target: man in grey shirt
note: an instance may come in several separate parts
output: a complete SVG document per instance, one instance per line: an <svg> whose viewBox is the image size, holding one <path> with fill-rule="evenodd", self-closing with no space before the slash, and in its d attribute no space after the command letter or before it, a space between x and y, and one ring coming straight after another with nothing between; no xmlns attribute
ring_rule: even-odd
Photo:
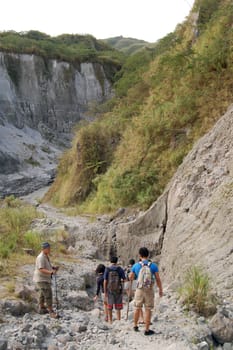
<svg viewBox="0 0 233 350"><path fill-rule="evenodd" d="M52 299L52 292L51 283L52 275L57 273L57 268L52 266L49 259L50 249L50 245L47 241L41 244L42 252L37 256L36 261L34 275L33 280L36 284L37 288L39 291L39 313L42 314L49 312L52 318L57 318L57 314L53 311L52 304L53 300Z"/></svg>

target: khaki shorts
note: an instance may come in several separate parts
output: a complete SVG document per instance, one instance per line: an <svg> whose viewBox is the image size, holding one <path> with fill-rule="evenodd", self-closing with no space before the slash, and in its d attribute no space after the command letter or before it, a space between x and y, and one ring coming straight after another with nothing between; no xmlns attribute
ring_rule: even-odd
<svg viewBox="0 0 233 350"><path fill-rule="evenodd" d="M135 308L142 308L143 304L145 308L148 309L152 310L154 307L154 290L153 288L150 288L146 289L136 289L134 300L134 304Z"/></svg>
<svg viewBox="0 0 233 350"><path fill-rule="evenodd" d="M52 307L52 301L53 303L52 296L52 291L51 284L46 282L38 282L36 285L37 289L39 293L39 304L42 305L45 303L46 303L47 307Z"/></svg>

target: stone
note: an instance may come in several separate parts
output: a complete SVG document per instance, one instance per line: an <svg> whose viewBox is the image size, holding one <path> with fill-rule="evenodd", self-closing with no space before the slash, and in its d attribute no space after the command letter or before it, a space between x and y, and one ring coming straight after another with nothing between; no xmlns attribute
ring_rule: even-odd
<svg viewBox="0 0 233 350"><path fill-rule="evenodd" d="M198 346L198 350L209 350L210 349L208 343L204 341L200 343L196 346Z"/></svg>
<svg viewBox="0 0 233 350"><path fill-rule="evenodd" d="M211 320L209 323L209 326L213 336L217 341L218 343L222 344L230 342L233 342L233 319L230 319L226 317L220 312L218 312Z"/></svg>
<svg viewBox="0 0 233 350"><path fill-rule="evenodd" d="M91 300L86 292L87 291L70 291L72 292L68 293L67 298L66 298L69 304L73 307L75 307L82 310L89 311L93 308L93 301Z"/></svg>
<svg viewBox="0 0 233 350"><path fill-rule="evenodd" d="M3 310L4 310L10 313L11 315L16 316L22 316L27 313L31 311L33 307L25 303L16 300L12 300L10 301L5 301L3 305Z"/></svg>
<svg viewBox="0 0 233 350"><path fill-rule="evenodd" d="M233 343L224 343L223 348L223 350L233 350Z"/></svg>
<svg viewBox="0 0 233 350"><path fill-rule="evenodd" d="M15 291L16 296L19 298L23 299L25 301L29 301L36 300L36 292L34 287L26 286L27 285L16 284Z"/></svg>
<svg viewBox="0 0 233 350"><path fill-rule="evenodd" d="M7 350L8 344L7 340L3 339L0 338L0 350Z"/></svg>

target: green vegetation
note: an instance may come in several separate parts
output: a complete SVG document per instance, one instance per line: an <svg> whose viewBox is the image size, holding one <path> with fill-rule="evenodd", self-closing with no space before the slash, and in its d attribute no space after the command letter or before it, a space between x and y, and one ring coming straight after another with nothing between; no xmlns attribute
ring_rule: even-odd
<svg viewBox="0 0 233 350"><path fill-rule="evenodd" d="M120 67L122 63L123 55L109 46L105 43L96 39L90 35L79 35L77 34L73 35L65 34L55 37L51 37L48 35L32 29L31 31L18 33L13 31L0 32L0 51L18 53L35 54L47 58L63 60L74 63L80 63L85 61L92 62L99 62L103 64ZM20 71L15 69L9 60L8 65L9 73L12 79L17 82L18 76Z"/></svg>
<svg viewBox="0 0 233 350"><path fill-rule="evenodd" d="M146 47L153 47L154 45L155 44L151 44L143 40L140 40L132 38L126 38L122 36L118 36L116 37L108 38L103 40L103 42L104 42L110 46L122 52L127 55L131 55L134 54L143 49Z"/></svg>
<svg viewBox="0 0 233 350"><path fill-rule="evenodd" d="M6 199L0 202L0 238L1 236L0 245L0 257L4 259L8 258L12 253L17 252L22 249L27 241L25 241L25 232L28 230L31 223L34 218L38 217L38 213L34 207L27 205L18 199L15 199L14 196L4 198Z"/></svg>
<svg viewBox="0 0 233 350"><path fill-rule="evenodd" d="M80 211L91 212L112 211L121 206L135 206L145 209L160 195L194 142L210 129L233 101L233 35L232 28L233 8L231 0L216 0L212 1L206 0L197 0L188 19L177 27L175 31L159 41L153 49L145 49L128 58L116 78L114 98L106 104L98 107L96 112L102 115L95 122L78 130L71 150L64 155L59 166L57 179L45 199L51 199L57 205L78 205ZM197 19L197 10L201 11Z"/></svg>
<svg viewBox="0 0 233 350"><path fill-rule="evenodd" d="M207 274L203 272L200 268L194 266L187 271L184 282L183 286L180 288L179 293L182 299L184 305L186 305L187 309L195 311L199 314L208 316L216 311L216 299L211 293L211 289L210 280Z"/></svg>

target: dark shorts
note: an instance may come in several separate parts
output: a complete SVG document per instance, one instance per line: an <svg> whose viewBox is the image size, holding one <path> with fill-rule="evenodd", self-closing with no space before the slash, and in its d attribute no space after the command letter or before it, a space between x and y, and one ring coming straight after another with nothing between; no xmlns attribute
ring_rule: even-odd
<svg viewBox="0 0 233 350"><path fill-rule="evenodd" d="M109 291L108 296L108 301L107 305L108 309L113 309L113 305L115 305L115 309L118 310L124 309L123 308L123 296L121 292L121 294L111 293Z"/></svg>

